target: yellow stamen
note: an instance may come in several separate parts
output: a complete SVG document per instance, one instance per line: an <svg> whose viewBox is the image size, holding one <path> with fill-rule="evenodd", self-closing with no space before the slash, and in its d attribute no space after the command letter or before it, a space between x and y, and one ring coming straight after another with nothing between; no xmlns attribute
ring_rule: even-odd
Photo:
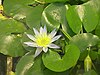
<svg viewBox="0 0 100 75"><path fill-rule="evenodd" d="M1 5L0 5L0 10L4 11L3 10L3 6Z"/></svg>
<svg viewBox="0 0 100 75"><path fill-rule="evenodd" d="M2 15L3 11L3 7L4 6L0 5L0 19L3 20L8 19L6 17Z"/></svg>
<svg viewBox="0 0 100 75"><path fill-rule="evenodd" d="M46 35L47 34L44 34L37 36L36 42L38 46L44 47L48 47L46 46L49 45L51 42L51 38Z"/></svg>

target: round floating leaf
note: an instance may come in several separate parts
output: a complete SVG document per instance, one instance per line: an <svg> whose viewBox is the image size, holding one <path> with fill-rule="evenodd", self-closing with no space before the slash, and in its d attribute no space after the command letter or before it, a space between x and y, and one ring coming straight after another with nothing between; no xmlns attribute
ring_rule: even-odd
<svg viewBox="0 0 100 75"><path fill-rule="evenodd" d="M17 18L18 20L21 19L26 18L26 15L29 14L29 13L32 9L33 8L28 5L35 3L34 2L34 0L18 0L20 1L16 0L4 0L4 4L3 2L4 8L4 13L8 16L12 16L13 18Z"/></svg>
<svg viewBox="0 0 100 75"><path fill-rule="evenodd" d="M87 47L90 47L96 45L100 39L99 38L99 37L90 33L81 33L83 34L78 34L72 37L72 40L70 40L71 45L72 44L78 45L76 46L79 47L80 50L82 51L86 50Z"/></svg>
<svg viewBox="0 0 100 75"><path fill-rule="evenodd" d="M32 11L31 10L30 14L27 15L26 20L27 25L32 29L33 27L38 28L40 28L41 16L42 16L43 6L41 5L34 7Z"/></svg>
<svg viewBox="0 0 100 75"><path fill-rule="evenodd" d="M33 53L32 55L30 51L29 53L28 53L21 58L16 67L16 75L25 75L26 72L30 69L33 64L34 66L34 60L33 62L34 57L33 59Z"/></svg>
<svg viewBox="0 0 100 75"><path fill-rule="evenodd" d="M0 35L0 39L1 37L0 42L0 53L2 53L6 55L9 55L13 57L22 56L25 52L23 47L20 41L21 41L21 35L18 36L14 35L8 35L4 34L6 35Z"/></svg>
<svg viewBox="0 0 100 75"><path fill-rule="evenodd" d="M96 27L98 23L99 19L99 14L98 14L100 11L100 7L98 3L100 3L98 0L92 0L88 1L88 2L81 5L75 5L69 6L68 11L67 9L66 16L67 20L70 27L75 33L79 33L81 31L82 27L83 25L85 29L88 33L89 32L93 31Z"/></svg>
<svg viewBox="0 0 100 75"><path fill-rule="evenodd" d="M75 65L79 57L80 53L79 49L74 45L68 45L70 46L66 46L65 49L65 54L61 59L61 57L58 53L51 50L49 50L49 52L45 54L43 54L42 59L45 66L46 67L51 70L57 72L61 72L66 70L70 68ZM72 55L73 55L73 56L72 57Z"/></svg>
<svg viewBox="0 0 100 75"><path fill-rule="evenodd" d="M46 24L49 30L51 30L55 28L59 29L58 28L60 27L60 23L62 23L62 21L65 21L65 16L64 15L65 11L63 11L67 9L65 8L64 4L60 3L51 3L51 4L47 6L44 10L42 14L42 24L45 25Z"/></svg>
<svg viewBox="0 0 100 75"><path fill-rule="evenodd" d="M6 33L6 34L17 33L23 33L26 29L24 25L25 24L21 24L23 23L17 21L13 19L8 19L4 20L0 20L0 35Z"/></svg>
<svg viewBox="0 0 100 75"><path fill-rule="evenodd" d="M43 72L45 69L44 64L43 66L41 55L39 56L35 59L34 58L34 63L31 68L26 71L27 72L23 74L26 75L44 75Z"/></svg>
<svg viewBox="0 0 100 75"><path fill-rule="evenodd" d="M67 71L64 72L54 72L46 68L45 68L45 66L43 65L42 59L41 59L41 56L38 57L34 60L34 64L29 69L27 69L27 71L24 72L24 75L51 75L52 74L52 75L66 75L67 74ZM23 74L21 74L24 69L24 67L23 70L20 69L20 67L18 68L19 70L16 71L18 72L18 75L23 75ZM22 64L24 63L20 63L19 67ZM22 60L21 61L26 62ZM26 66L25 63L24 66ZM24 60L26 60L25 58ZM23 59L21 58L21 59ZM20 70L20 71L19 71Z"/></svg>
<svg viewBox="0 0 100 75"><path fill-rule="evenodd" d="M1 37L0 42L0 53L4 53L2 54L13 56L13 57L22 56L24 53L25 52L20 41L21 41L22 35L22 34L26 29L24 25L23 24L12 19L7 19L5 20L0 20L0 39Z"/></svg>
<svg viewBox="0 0 100 75"><path fill-rule="evenodd" d="M78 6L79 5L73 5L75 6L70 6L67 11L66 13L66 17L69 25L70 27L73 31L73 32L78 33L81 31L82 27L82 25L80 17L79 18L78 11L76 10Z"/></svg>
<svg viewBox="0 0 100 75"><path fill-rule="evenodd" d="M90 5L93 7L93 9L95 9L97 13L98 12L98 16L100 16L99 14L100 14L100 0L90 0L89 3L86 4L89 4L90 3ZM93 3L93 5L91 3ZM94 6L94 7L93 6Z"/></svg>
<svg viewBox="0 0 100 75"><path fill-rule="evenodd" d="M98 10L97 6L95 2L91 0L92 1L86 2L88 3L83 4L84 8L84 17L82 22L83 22L84 27L87 32L89 32L93 31L96 27L98 23L99 19Z"/></svg>

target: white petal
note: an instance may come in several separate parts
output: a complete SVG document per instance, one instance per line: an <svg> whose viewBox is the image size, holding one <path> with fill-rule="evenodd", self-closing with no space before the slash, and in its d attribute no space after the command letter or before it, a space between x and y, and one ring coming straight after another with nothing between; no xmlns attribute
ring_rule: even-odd
<svg viewBox="0 0 100 75"><path fill-rule="evenodd" d="M48 50L48 48L47 47L43 47L43 51L46 53Z"/></svg>
<svg viewBox="0 0 100 75"><path fill-rule="evenodd" d="M47 35L47 30L45 25L44 28L40 27L40 34L42 34L46 33Z"/></svg>
<svg viewBox="0 0 100 75"><path fill-rule="evenodd" d="M47 29L45 24L43 31L43 32L47 34Z"/></svg>
<svg viewBox="0 0 100 75"><path fill-rule="evenodd" d="M35 41L35 37L33 36L34 35L26 34L31 40Z"/></svg>
<svg viewBox="0 0 100 75"><path fill-rule="evenodd" d="M49 35L52 39L56 34L57 32L55 28Z"/></svg>
<svg viewBox="0 0 100 75"><path fill-rule="evenodd" d="M54 44L51 44L47 47L52 48L60 48L60 47Z"/></svg>
<svg viewBox="0 0 100 75"><path fill-rule="evenodd" d="M41 53L43 48L40 47L36 49L34 57L36 57Z"/></svg>
<svg viewBox="0 0 100 75"><path fill-rule="evenodd" d="M60 35L55 36L54 39L53 37L51 42L53 42L57 40L62 36Z"/></svg>
<svg viewBox="0 0 100 75"><path fill-rule="evenodd" d="M39 33L37 29L33 28L34 32L36 36L40 34Z"/></svg>
<svg viewBox="0 0 100 75"><path fill-rule="evenodd" d="M40 34L43 34L43 29L44 28L40 27Z"/></svg>
<svg viewBox="0 0 100 75"><path fill-rule="evenodd" d="M25 44L32 47L37 47L37 44L33 42L24 42L24 44Z"/></svg>

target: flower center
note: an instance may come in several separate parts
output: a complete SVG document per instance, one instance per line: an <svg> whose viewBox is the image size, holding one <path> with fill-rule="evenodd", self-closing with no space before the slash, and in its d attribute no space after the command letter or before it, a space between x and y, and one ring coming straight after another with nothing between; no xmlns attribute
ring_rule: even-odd
<svg viewBox="0 0 100 75"><path fill-rule="evenodd" d="M38 36L36 40L37 45L41 47L47 47L51 42L51 38L49 37L45 34Z"/></svg>

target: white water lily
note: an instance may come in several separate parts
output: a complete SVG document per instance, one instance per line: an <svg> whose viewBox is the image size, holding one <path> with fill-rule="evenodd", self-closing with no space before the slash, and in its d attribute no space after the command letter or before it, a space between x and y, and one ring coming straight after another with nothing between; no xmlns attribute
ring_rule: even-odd
<svg viewBox="0 0 100 75"><path fill-rule="evenodd" d="M55 29L49 34L47 34L47 30L45 25L43 29L41 26L40 31L39 33L38 30L34 28L33 29L33 30L35 34L35 36L28 34L26 34L28 37L29 38L33 41L31 42L24 42L24 44L25 44L32 47L37 47L34 57L36 57L43 51L46 53L48 51L48 47L51 48L60 48L60 47L52 43L57 40L62 36L60 35L55 36L57 32Z"/></svg>

